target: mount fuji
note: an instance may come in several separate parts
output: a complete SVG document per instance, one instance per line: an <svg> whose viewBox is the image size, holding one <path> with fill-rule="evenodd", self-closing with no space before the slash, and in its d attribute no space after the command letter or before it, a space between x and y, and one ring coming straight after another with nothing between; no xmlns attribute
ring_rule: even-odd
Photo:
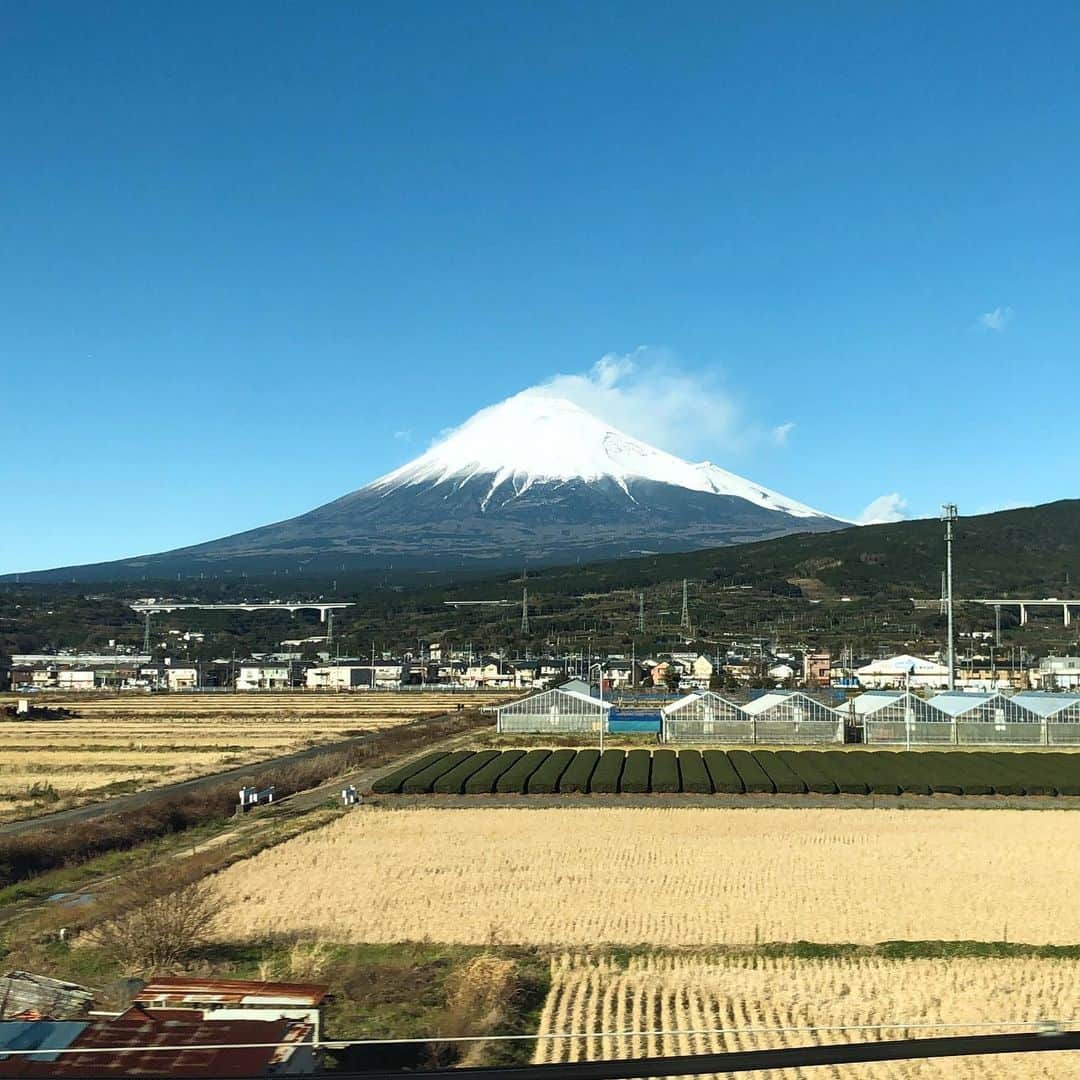
<svg viewBox="0 0 1080 1080"><path fill-rule="evenodd" d="M683 551L768 538L790 533L834 530L848 524L707 462L691 463L621 432L570 401L531 389L480 411L421 456L349 494L295 518L198 545L120 561L20 575L23 580L112 580L190 576L257 575L284 571L333 572L382 568L492 567L580 561L657 552Z"/></svg>

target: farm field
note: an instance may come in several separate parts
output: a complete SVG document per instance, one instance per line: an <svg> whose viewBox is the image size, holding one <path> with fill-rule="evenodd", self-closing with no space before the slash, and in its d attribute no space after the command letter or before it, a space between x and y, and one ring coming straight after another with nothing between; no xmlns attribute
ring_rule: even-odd
<svg viewBox="0 0 1080 1080"><path fill-rule="evenodd" d="M713 750L622 750L520 749L435 753L377 778L372 788L376 794L529 794L600 793L724 794L917 795L944 794L966 796L1080 796L1080 755L1061 753L915 751Z"/></svg>
<svg viewBox="0 0 1080 1080"><path fill-rule="evenodd" d="M249 694L245 695L163 695L67 701L35 699L34 705L60 705L77 715L57 720L0 720L0 823L248 764L304 748L381 730L416 719L476 705L478 695L347 694L328 696Z"/></svg>
<svg viewBox="0 0 1080 1080"><path fill-rule="evenodd" d="M1009 940L1039 944L1080 942L1080 906L1066 902L1080 869L1080 816L1068 811L996 811L992 818L977 810L748 809L736 811L682 808L380 808L371 805L230 868L216 879L232 901L221 926L226 939L297 933L350 943L430 940L461 944L506 943L574 948L599 944L685 946L797 941L873 943L889 940ZM288 893L265 888L266 881L288 881Z"/></svg>
<svg viewBox="0 0 1080 1080"><path fill-rule="evenodd" d="M539 1034L598 1031L697 1031L719 1028L821 1028L892 1023L970 1025L1030 1022L1048 1016L1075 1017L1080 1006L1080 960L1020 958L889 959L876 956L812 959L748 956L647 954L620 962L603 956L564 954L551 962L551 987L541 1018ZM725 1034L624 1035L538 1042L534 1062L542 1063L748 1050L938 1035L985 1034L969 1027L948 1031L744 1031ZM928 1080L946 1075L957 1080L1012 1080L1017 1077L1073 1080L1080 1077L1080 1056L1072 1052L868 1064L783 1071L784 1078L814 1080L824 1074L843 1080Z"/></svg>

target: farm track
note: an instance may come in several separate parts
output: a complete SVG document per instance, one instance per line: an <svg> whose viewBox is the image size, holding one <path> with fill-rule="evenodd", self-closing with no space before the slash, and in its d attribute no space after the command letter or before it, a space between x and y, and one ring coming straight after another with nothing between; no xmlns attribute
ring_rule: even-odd
<svg viewBox="0 0 1080 1080"><path fill-rule="evenodd" d="M211 849L221 849L222 859L227 859L230 848L258 840L259 835L275 828L284 822L300 819L328 806L329 801L337 801L342 787L352 784L364 788L384 769L386 765L367 765L346 772L313 788L298 792L272 804L254 809L228 826L226 830L190 846L164 856L151 865L165 864L175 859L201 855ZM41 899L30 899L0 907L0 927L48 907ZM452 751L468 744L473 734L465 732L442 739L402 756L401 761L405 763L434 749ZM73 891L73 895L92 894L124 878L131 871L122 871L86 881ZM416 722L421 723L432 718L426 717ZM139 872L145 872L146 867L141 867Z"/></svg>
<svg viewBox="0 0 1080 1080"><path fill-rule="evenodd" d="M184 781L155 787L130 795L118 796L108 800L15 822L0 826L0 836L11 837L27 835L39 830L80 823L111 815L121 814L178 796L193 794L232 780L238 782L256 772L290 766L330 753L352 749L369 742L381 735L382 731L377 730L345 740L322 744L299 751ZM424 724L438 717L426 716L409 723L397 725L396 731Z"/></svg>

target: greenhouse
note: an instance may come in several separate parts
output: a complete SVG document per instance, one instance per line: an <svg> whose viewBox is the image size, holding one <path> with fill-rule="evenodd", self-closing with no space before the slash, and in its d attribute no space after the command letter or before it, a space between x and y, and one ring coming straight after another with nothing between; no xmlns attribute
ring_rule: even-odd
<svg viewBox="0 0 1080 1080"><path fill-rule="evenodd" d="M772 691L752 700L742 707L752 723L753 735L752 742L786 745L837 742L844 742L844 714L800 692Z"/></svg>
<svg viewBox="0 0 1080 1080"><path fill-rule="evenodd" d="M661 711L661 739L665 742L706 742L743 744L753 742L753 722L740 707L712 692L708 691L690 694L664 707Z"/></svg>
<svg viewBox="0 0 1080 1080"><path fill-rule="evenodd" d="M926 700L909 692L897 691L877 691L865 693L854 699L852 704L857 723L862 722L864 742L882 744L951 744L954 740L952 717Z"/></svg>
<svg viewBox="0 0 1080 1080"><path fill-rule="evenodd" d="M1036 714L1045 730L1043 741L1049 745L1080 745L1080 694L1037 692L1021 692L1010 698L1011 702Z"/></svg>
<svg viewBox="0 0 1080 1080"><path fill-rule="evenodd" d="M583 734L600 732L602 723L606 724L610 704L578 691L556 688L496 707L497 731L501 733L526 733L545 734L554 733Z"/></svg>
<svg viewBox="0 0 1080 1080"><path fill-rule="evenodd" d="M1010 697L997 693L950 693L936 694L931 700L933 706L947 714L955 726L954 741L961 745L998 743L1011 745L1040 744L1045 740L1040 715Z"/></svg>

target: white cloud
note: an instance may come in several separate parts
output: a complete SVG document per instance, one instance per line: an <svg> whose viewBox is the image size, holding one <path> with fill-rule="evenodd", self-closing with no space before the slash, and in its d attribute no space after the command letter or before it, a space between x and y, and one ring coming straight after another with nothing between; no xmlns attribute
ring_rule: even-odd
<svg viewBox="0 0 1080 1080"><path fill-rule="evenodd" d="M857 523L863 525L888 523L903 520L907 517L907 501L898 492L879 496L866 506L857 519Z"/></svg>
<svg viewBox="0 0 1080 1080"><path fill-rule="evenodd" d="M996 307L996 308L979 316L977 322L982 329L1002 333L1007 326L1013 319L1013 310L1009 307Z"/></svg>
<svg viewBox="0 0 1080 1080"><path fill-rule="evenodd" d="M706 370L686 368L667 350L643 346L626 355L606 354L583 373L556 375L530 390L567 398L625 432L676 454L693 457L745 450L764 445L784 445L794 424L786 423L770 430L747 422L737 396Z"/></svg>
<svg viewBox="0 0 1080 1080"><path fill-rule="evenodd" d="M404 441L411 441L413 434L412 429L404 429L393 432L393 437L395 440Z"/></svg>
<svg viewBox="0 0 1080 1080"><path fill-rule="evenodd" d="M795 422L786 422L773 428L772 433L773 439L777 445L782 446L787 445L789 435L796 426Z"/></svg>

